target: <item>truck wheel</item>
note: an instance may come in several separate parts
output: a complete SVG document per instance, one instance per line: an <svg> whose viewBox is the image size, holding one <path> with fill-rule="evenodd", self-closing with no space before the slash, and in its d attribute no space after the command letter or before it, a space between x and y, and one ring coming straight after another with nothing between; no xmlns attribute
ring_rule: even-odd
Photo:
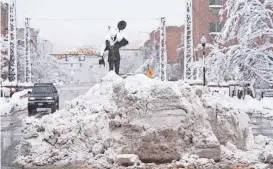
<svg viewBox="0 0 273 169"><path fill-rule="evenodd" d="M34 115L35 113L34 109L30 108L28 108L28 115L29 117Z"/></svg>
<svg viewBox="0 0 273 169"><path fill-rule="evenodd" d="M56 112L56 103L52 106L51 110L51 114L52 113Z"/></svg>
<svg viewBox="0 0 273 169"><path fill-rule="evenodd" d="M58 100L56 109L59 110L59 102Z"/></svg>

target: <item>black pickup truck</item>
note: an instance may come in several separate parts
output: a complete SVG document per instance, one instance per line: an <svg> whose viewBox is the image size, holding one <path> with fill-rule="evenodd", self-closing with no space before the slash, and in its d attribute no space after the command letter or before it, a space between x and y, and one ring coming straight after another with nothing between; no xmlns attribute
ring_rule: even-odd
<svg viewBox="0 0 273 169"><path fill-rule="evenodd" d="M59 109L59 94L56 88L53 84L54 83L36 83L31 93L30 92L30 96L28 99L28 115L31 116L35 114L40 109L51 109L51 113L53 113L57 110Z"/></svg>

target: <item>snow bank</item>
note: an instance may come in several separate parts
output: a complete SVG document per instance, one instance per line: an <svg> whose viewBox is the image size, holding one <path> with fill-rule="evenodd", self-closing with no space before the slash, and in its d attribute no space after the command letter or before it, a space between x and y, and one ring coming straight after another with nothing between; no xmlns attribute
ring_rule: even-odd
<svg viewBox="0 0 273 169"><path fill-rule="evenodd" d="M246 95L245 100L238 99L229 97L229 96L218 95L214 95L211 99L211 103L218 104L220 103L221 104L227 107L232 107L236 109L239 109L244 112L251 115L255 115L262 116L268 118L273 118L273 98L264 98L261 100L260 101L249 96L247 96Z"/></svg>
<svg viewBox="0 0 273 169"><path fill-rule="evenodd" d="M250 141L248 150L247 151L243 151L239 149L233 144L229 142L225 146L221 145L221 152L222 160L225 161L231 161L240 163L244 163L254 165L266 163L273 163L273 139L260 135L259 135Z"/></svg>
<svg viewBox="0 0 273 169"><path fill-rule="evenodd" d="M23 136L20 146L20 153L16 161L20 165L46 165L50 164L59 165L70 163L85 163L98 168L113 168L118 165L117 158L123 154L136 154L142 162L149 163L170 163L175 160L180 160L186 153L195 154L202 160L199 163L205 162L202 158L211 159L217 161L221 160L221 146L230 143L235 144L240 149L245 149L250 148L248 144L251 139L251 135L248 123L249 119L245 112L234 108L220 99L228 99L220 95L212 95L207 88L202 88L192 87L180 81L176 82L164 82L150 79L143 75L128 76L125 80L118 76L114 72L110 72L102 79L100 83L91 88L87 94L79 97L66 104L64 109L56 113L44 116L40 120L30 116L23 121Z"/></svg>
<svg viewBox="0 0 273 169"><path fill-rule="evenodd" d="M25 90L18 92L14 93L12 97L10 99L4 98L0 98L0 109L1 115L7 115L11 113L13 111L18 111L23 110L27 108L27 98L23 98L21 99L20 97L25 95L31 90Z"/></svg>
<svg viewBox="0 0 273 169"><path fill-rule="evenodd" d="M11 105L13 104L9 104L7 100L7 98L0 98L0 105L1 115L4 115L10 113L13 106Z"/></svg>

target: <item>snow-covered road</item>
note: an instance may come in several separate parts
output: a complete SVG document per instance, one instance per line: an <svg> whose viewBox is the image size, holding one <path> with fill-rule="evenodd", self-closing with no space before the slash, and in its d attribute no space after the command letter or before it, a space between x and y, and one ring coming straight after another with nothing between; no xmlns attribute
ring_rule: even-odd
<svg viewBox="0 0 273 169"><path fill-rule="evenodd" d="M18 145L21 138L21 129L22 125L21 122L23 118L27 117L28 112L25 110L23 111L13 112L9 115L1 116L1 168L4 169L11 169L12 165L12 161L15 160L17 152L16 147ZM77 89L74 85L73 90L68 90L68 87L60 87L60 107L61 109L64 105L66 101L69 101L87 92L90 87L91 86L78 87ZM41 113L43 114L37 114L35 118L39 118L46 114L47 113ZM71 169L73 168L72 166ZM77 168L76 166L75 169Z"/></svg>
<svg viewBox="0 0 273 169"><path fill-rule="evenodd" d="M273 119L267 119L263 117L259 116L257 118L257 116L255 117L251 117L252 127L253 136L254 135L259 135L259 134L273 138Z"/></svg>

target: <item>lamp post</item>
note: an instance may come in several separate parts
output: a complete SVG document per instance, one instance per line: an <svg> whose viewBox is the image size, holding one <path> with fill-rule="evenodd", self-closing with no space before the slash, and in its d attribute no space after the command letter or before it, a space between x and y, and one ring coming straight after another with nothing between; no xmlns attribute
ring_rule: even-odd
<svg viewBox="0 0 273 169"><path fill-rule="evenodd" d="M206 41L207 41L205 36L204 33L201 39L201 43L203 48L203 86L205 86L206 79L205 72L206 74L205 70L206 72L205 67L205 51Z"/></svg>

